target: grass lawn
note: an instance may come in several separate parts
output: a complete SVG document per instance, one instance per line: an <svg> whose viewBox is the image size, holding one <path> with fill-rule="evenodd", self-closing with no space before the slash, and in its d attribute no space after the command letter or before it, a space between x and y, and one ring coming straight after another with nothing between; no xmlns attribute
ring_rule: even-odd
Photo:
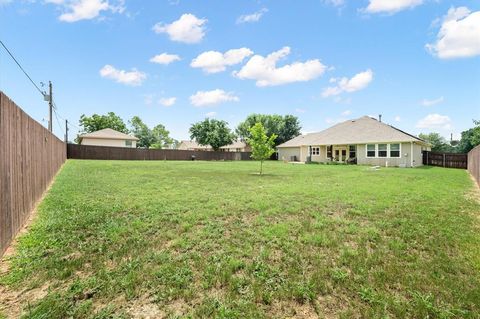
<svg viewBox="0 0 480 319"><path fill-rule="evenodd" d="M260 164L252 162L74 161L68 160L38 211L38 215L29 231L19 238L15 253L7 259L8 271L0 275L0 312L5 316L23 316L27 318L194 318L480 318L480 205L472 194L473 183L465 170L430 168L406 169L384 168L374 172L363 166L292 165L275 162L265 163L266 176L254 175Z"/></svg>

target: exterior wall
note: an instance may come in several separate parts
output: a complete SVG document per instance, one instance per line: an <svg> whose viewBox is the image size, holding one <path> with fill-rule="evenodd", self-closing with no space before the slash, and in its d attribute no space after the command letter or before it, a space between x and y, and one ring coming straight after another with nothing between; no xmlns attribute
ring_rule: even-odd
<svg viewBox="0 0 480 319"><path fill-rule="evenodd" d="M366 158L366 144L361 144L357 145L357 164L364 165L369 165L386 166L388 161L388 166L396 166L405 165L405 167L411 167L412 159L412 144L408 142L406 143L401 143L400 151L401 157L399 158ZM422 146L414 143L413 146L413 167L422 166ZM423 149L427 149L424 146Z"/></svg>
<svg viewBox="0 0 480 319"><path fill-rule="evenodd" d="M291 160L291 156L296 156L298 162L299 160L300 162L300 147L287 147L283 148L278 148L278 160L282 160L289 161Z"/></svg>
<svg viewBox="0 0 480 319"><path fill-rule="evenodd" d="M83 138L81 142L82 145L91 145L100 146L121 147L128 147L126 146L126 142L125 140L115 139L102 139L94 138L96 139L90 138ZM132 140L132 148L136 148L136 141Z"/></svg>

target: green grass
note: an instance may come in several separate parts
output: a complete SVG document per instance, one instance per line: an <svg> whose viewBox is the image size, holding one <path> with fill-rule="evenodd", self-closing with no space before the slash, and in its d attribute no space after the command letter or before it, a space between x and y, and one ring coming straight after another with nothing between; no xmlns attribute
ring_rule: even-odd
<svg viewBox="0 0 480 319"><path fill-rule="evenodd" d="M458 318L480 318L480 206L471 195L473 184L465 170L434 168L403 169L391 168L373 171L361 166L294 165L272 162L265 163L265 176L257 176L258 162L69 161L62 169L48 195L40 205L38 216L30 230L20 238L16 253L10 260L10 272L0 276L0 287L11 293L22 292L17 302L25 318L127 318L150 313L152 317L181 318ZM0 295L0 304L5 308L12 305Z"/></svg>

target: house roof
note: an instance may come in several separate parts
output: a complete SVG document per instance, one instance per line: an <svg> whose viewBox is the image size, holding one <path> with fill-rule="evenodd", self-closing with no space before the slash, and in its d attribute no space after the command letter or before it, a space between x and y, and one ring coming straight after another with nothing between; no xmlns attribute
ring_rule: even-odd
<svg viewBox="0 0 480 319"><path fill-rule="evenodd" d="M369 116L364 116L357 119L349 120L342 122L320 132L303 135L298 136L278 146L279 147L295 147L309 145L341 145L371 143L408 142L418 142L424 144L429 144L417 137L392 126L379 121Z"/></svg>
<svg viewBox="0 0 480 319"><path fill-rule="evenodd" d="M118 131L108 128L100 130L94 132L83 134L78 137L81 139L85 138L104 139L108 139L129 140L136 141L140 140L138 138Z"/></svg>
<svg viewBox="0 0 480 319"><path fill-rule="evenodd" d="M182 146L188 149L188 148L199 149L211 149L211 146L205 146L201 145L194 141L190 141L184 140L179 144L183 144ZM242 141L235 141L231 144L220 147L222 148L220 149L242 148L246 148L246 143Z"/></svg>
<svg viewBox="0 0 480 319"><path fill-rule="evenodd" d="M210 146L206 146L200 145L194 141L182 140L179 146L180 148L180 145L185 148L190 149L211 149L211 147Z"/></svg>

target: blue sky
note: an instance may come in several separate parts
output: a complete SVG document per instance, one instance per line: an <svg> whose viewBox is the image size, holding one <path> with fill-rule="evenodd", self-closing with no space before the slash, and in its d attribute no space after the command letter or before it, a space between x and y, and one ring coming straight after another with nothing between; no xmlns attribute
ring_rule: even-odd
<svg viewBox="0 0 480 319"><path fill-rule="evenodd" d="M126 120L137 114L149 125L164 124L175 139L188 139L189 125L208 116L226 120L233 128L250 113L294 114L300 118L304 132L320 131L343 119L382 114L384 121L414 134L436 131L449 138L472 126L472 119L480 119L480 1L412 0L389 1L385 0L221 1L167 0L163 1L71 0L0 0L0 38L11 50L36 82L54 82L54 96L60 115L77 125L80 114L115 112ZM47 118L47 104L4 51L0 49L0 88L37 121ZM59 126L54 120L55 133L62 136ZM72 126L71 135L77 134Z"/></svg>

